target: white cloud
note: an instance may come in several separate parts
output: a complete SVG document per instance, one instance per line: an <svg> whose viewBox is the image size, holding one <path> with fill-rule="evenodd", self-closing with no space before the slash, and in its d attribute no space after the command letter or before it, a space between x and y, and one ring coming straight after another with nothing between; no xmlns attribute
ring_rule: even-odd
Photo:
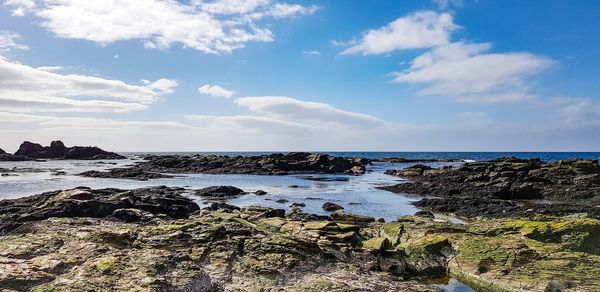
<svg viewBox="0 0 600 292"><path fill-rule="evenodd" d="M235 103L240 106L248 108L251 111L267 116L283 120L304 123L308 122L320 125L328 126L332 125L344 127L351 127L357 129L364 129L384 125L383 121L370 115L342 110L328 104L322 103L302 101L297 99L281 96L261 96L259 97L243 97L236 100Z"/></svg>
<svg viewBox="0 0 600 292"><path fill-rule="evenodd" d="M451 33L460 27L453 23L453 16L448 13L438 13L430 11L419 11L407 16L401 17L389 24L379 29L371 30L365 33L361 40L355 45L343 51L342 54L359 54L366 55L387 53L398 50L428 48L449 43Z"/></svg>
<svg viewBox="0 0 600 292"><path fill-rule="evenodd" d="M4 3L14 8L14 13L22 13L33 10L34 15L42 19L41 25L58 36L63 38L87 40L103 44L132 39L141 40L147 48L165 49L176 43L202 52L215 54L228 53L245 46L247 42L257 41L268 42L273 40L273 33L269 29L259 27L256 21L266 17L277 18L284 18L313 13L316 9L312 7L261 0L244 1L238 0L220 0L207 3L203 1L193 1L188 5L172 0L134 0L92 1L68 0L55 1L51 0L38 0L36 5L25 5L19 1L9 0Z"/></svg>
<svg viewBox="0 0 600 292"><path fill-rule="evenodd" d="M210 95L216 97L229 98L236 94L236 92L231 90L228 90L217 85L211 85L207 84L198 88L199 93Z"/></svg>
<svg viewBox="0 0 600 292"><path fill-rule="evenodd" d="M65 68L61 66L40 66L42 67L37 67L36 69L49 72L54 72L61 71Z"/></svg>
<svg viewBox="0 0 600 292"><path fill-rule="evenodd" d="M0 53L10 51L15 49L22 50L29 50L28 46L18 43L17 40L20 39L20 35L17 34L12 32L1 30L0 31Z"/></svg>
<svg viewBox="0 0 600 292"><path fill-rule="evenodd" d="M532 95L526 93L527 87L524 81L527 77L538 73L550 67L554 62L548 58L524 52L496 53L484 53L492 47L489 43L466 44L461 42L457 42L446 45L436 47L414 59L409 69L396 75L395 82L399 83L418 84L426 86L419 93L423 95L444 95L457 97L458 101L475 103L512 102L532 99Z"/></svg>
<svg viewBox="0 0 600 292"><path fill-rule="evenodd" d="M313 50L309 50L311 51L303 51L303 54L309 56L317 56L321 55L321 52Z"/></svg>
<svg viewBox="0 0 600 292"><path fill-rule="evenodd" d="M141 86L128 84L122 81L108 79L92 76L69 74L60 74L55 72L63 67L43 67L35 68L0 58L0 109L24 112L104 112L124 112L142 110L147 108L149 104L155 102L160 95L171 93L177 84L174 80L163 79Z"/></svg>
<svg viewBox="0 0 600 292"><path fill-rule="evenodd" d="M31 10L37 6L33 0L5 0L4 5L10 6L13 8L12 15L15 16L22 16L27 12Z"/></svg>

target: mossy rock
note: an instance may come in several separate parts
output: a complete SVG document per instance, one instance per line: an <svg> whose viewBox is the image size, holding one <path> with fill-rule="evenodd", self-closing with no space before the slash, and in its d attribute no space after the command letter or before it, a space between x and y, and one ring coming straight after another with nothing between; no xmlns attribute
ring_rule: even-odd
<svg viewBox="0 0 600 292"><path fill-rule="evenodd" d="M286 221L280 218L274 217L272 218L263 218L256 221L256 225L259 230L265 230L276 231L276 232L280 230L282 226L286 223Z"/></svg>
<svg viewBox="0 0 600 292"><path fill-rule="evenodd" d="M104 258L97 260L94 266L97 271L103 274L109 274L113 272L114 272L115 266L116 264L114 259L110 258Z"/></svg>
<svg viewBox="0 0 600 292"><path fill-rule="evenodd" d="M383 224L382 229L383 236L389 239L392 245L396 245L400 243L402 234L404 229L403 227L403 223L399 222L391 222Z"/></svg>
<svg viewBox="0 0 600 292"><path fill-rule="evenodd" d="M385 237L375 237L368 240L363 241L362 243L362 247L367 250L375 250L380 251L391 248L391 245L389 240Z"/></svg>
<svg viewBox="0 0 600 292"><path fill-rule="evenodd" d="M424 253L442 254L444 248L451 247L448 237L440 235L430 235L432 236L427 236L419 239L405 246L405 250L407 254Z"/></svg>
<svg viewBox="0 0 600 292"><path fill-rule="evenodd" d="M600 254L600 220L588 218L578 218L574 219L566 219L546 221L510 220L504 222L504 227L518 230L523 236L543 242L548 242L561 243L565 248L576 251L581 251L596 254Z"/></svg>
<svg viewBox="0 0 600 292"><path fill-rule="evenodd" d="M307 230L326 231L334 231L332 232L340 231L340 227L335 223L331 221L316 221L312 222L308 222L304 223L303 229Z"/></svg>

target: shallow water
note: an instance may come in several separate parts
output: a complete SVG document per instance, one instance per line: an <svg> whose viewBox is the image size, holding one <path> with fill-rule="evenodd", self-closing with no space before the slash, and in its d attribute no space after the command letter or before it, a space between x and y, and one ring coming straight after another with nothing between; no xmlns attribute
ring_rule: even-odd
<svg viewBox="0 0 600 292"><path fill-rule="evenodd" d="M70 161L53 160L42 162L0 162L0 168L12 169L17 168L25 171L11 176L0 176L0 199L23 197L43 192L85 186L96 188L112 187L126 189L162 185L195 189L216 185L233 185L251 193L227 202L239 206L257 205L287 209L293 203L305 203L304 211L317 214L329 214L320 207L328 200L344 207L347 212L384 218L386 221L395 220L398 216L414 214L418 209L409 203L418 199L417 197L402 195L376 189L377 186L396 184L403 179L383 174L386 169L397 169L413 165L413 163L375 163L369 167L369 172L361 176L333 175L313 175L317 177L346 178L348 181L315 181L304 179L305 175L267 176L259 175L241 175L179 174L175 177L145 181L117 179L89 178L75 175L88 170L100 170L133 164L136 160L86 161ZM427 163L434 167L457 164L455 163ZM257 190L265 190L268 195L260 196L251 194ZM57 171L64 171L66 175L53 175ZM201 204L201 198L190 196ZM277 203L277 201L285 198L286 203Z"/></svg>

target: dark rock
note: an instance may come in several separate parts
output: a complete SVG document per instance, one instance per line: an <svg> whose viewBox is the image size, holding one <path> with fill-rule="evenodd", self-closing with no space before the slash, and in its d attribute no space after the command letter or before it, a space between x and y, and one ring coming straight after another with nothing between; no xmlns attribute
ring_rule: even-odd
<svg viewBox="0 0 600 292"><path fill-rule="evenodd" d="M589 214L595 214L594 207L600 205L600 166L596 160L571 159L547 163L537 159L521 159L513 157L505 157L490 161L467 163L461 166L438 169L428 169L424 168L416 170L408 168L387 173L409 178L410 182L379 188L398 193L413 194L455 199L445 201L441 206L437 205L440 201L433 201L437 206L430 206L435 209L470 209L471 204L482 205L486 211L489 206L490 212L484 212L483 216L497 217L506 215L498 214L492 210L495 206L510 212L514 211L522 215L530 215L519 208L515 209L516 204L508 205L494 200L523 201L545 199L579 206L572 211L584 210ZM554 208L548 208L541 205L536 205L535 212L543 212L548 215ZM466 211L464 215L477 216L476 212ZM565 214L561 211L556 210L556 215ZM462 201L466 202L466 206L459 206ZM581 205L587 205L589 208L582 208Z"/></svg>
<svg viewBox="0 0 600 292"><path fill-rule="evenodd" d="M319 173L360 175L366 173L366 166L371 162L366 158L336 157L325 154L315 154L300 152L295 153L284 153L256 156L220 156L212 155L208 156L198 155L191 156L155 155L145 157L145 161L135 166L144 170L167 173L198 173L221 174L243 174L278 175Z"/></svg>
<svg viewBox="0 0 600 292"><path fill-rule="evenodd" d="M428 211L418 211L413 215L415 216L427 218L433 218L435 217L433 213Z"/></svg>
<svg viewBox="0 0 600 292"><path fill-rule="evenodd" d="M297 185L290 185L289 188L299 188L299 186Z"/></svg>
<svg viewBox="0 0 600 292"><path fill-rule="evenodd" d="M86 177L105 178L114 178L127 179L144 180L162 178L172 178L172 176L164 174L153 172L149 172L142 169L136 168L114 168L107 171L97 171L93 170L84 172L78 175Z"/></svg>
<svg viewBox="0 0 600 292"><path fill-rule="evenodd" d="M49 147L45 147L39 144L28 142L30 141L25 141L20 146L18 150L14 155L25 157L32 159L76 159L89 160L112 159L125 159L125 157L115 153L105 151L97 147L80 147L82 146L67 147L60 141L53 141Z"/></svg>
<svg viewBox="0 0 600 292"><path fill-rule="evenodd" d="M221 202L213 202L215 203L211 203L211 205L207 208L212 211L223 210L227 210L231 211L236 210L240 210L240 208L236 206L228 204Z"/></svg>
<svg viewBox="0 0 600 292"><path fill-rule="evenodd" d="M201 189L194 192L195 195L200 196L209 201L222 201L234 198L239 197L246 193L242 190L233 186L213 186Z"/></svg>
<svg viewBox="0 0 600 292"><path fill-rule="evenodd" d="M5 154L7 154L4 150L0 148L0 155Z"/></svg>
<svg viewBox="0 0 600 292"><path fill-rule="evenodd" d="M114 211L120 209L137 209L154 214L162 214L174 218L186 218L193 212L199 210L199 206L192 200L180 195L183 189L161 186L129 190L130 191L111 188L94 190L84 187L77 188L69 190L48 192L24 198L0 201L0 232L13 229L24 222L42 220L52 217L94 217L99 218L112 216ZM134 211L119 211L116 215L125 218L134 218Z"/></svg>
<svg viewBox="0 0 600 292"><path fill-rule="evenodd" d="M277 203L284 204L289 202L289 200L285 199L279 199L275 201Z"/></svg>
<svg viewBox="0 0 600 292"><path fill-rule="evenodd" d="M262 190L258 190L254 193L258 196L261 196L269 194L265 191Z"/></svg>
<svg viewBox="0 0 600 292"><path fill-rule="evenodd" d="M293 203L289 206L293 208L294 207L298 207L302 208L306 206L306 204L302 203Z"/></svg>
<svg viewBox="0 0 600 292"><path fill-rule="evenodd" d="M331 212L339 210L342 210L345 209L341 206L331 202L327 202L322 205L323 210Z"/></svg>
<svg viewBox="0 0 600 292"><path fill-rule="evenodd" d="M468 218L480 217L489 218L498 218L521 217L528 215L526 208L517 205L509 201L494 199L468 198L426 198L413 203L415 206L436 212L447 213L453 213L458 216Z"/></svg>
<svg viewBox="0 0 600 292"><path fill-rule="evenodd" d="M121 209L113 210L112 217L127 222L146 222L150 221L156 217L153 214L147 211L142 210L133 208L125 208Z"/></svg>

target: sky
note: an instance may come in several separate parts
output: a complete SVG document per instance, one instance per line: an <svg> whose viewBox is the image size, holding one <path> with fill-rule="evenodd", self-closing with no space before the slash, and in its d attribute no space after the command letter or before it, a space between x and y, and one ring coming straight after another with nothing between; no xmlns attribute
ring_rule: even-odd
<svg viewBox="0 0 600 292"><path fill-rule="evenodd" d="M600 151L600 1L438 0L318 1L280 0L113 0L97 1L75 0L0 0L0 148L14 152L24 140L46 144L59 138L68 145L95 145L114 151Z"/></svg>

